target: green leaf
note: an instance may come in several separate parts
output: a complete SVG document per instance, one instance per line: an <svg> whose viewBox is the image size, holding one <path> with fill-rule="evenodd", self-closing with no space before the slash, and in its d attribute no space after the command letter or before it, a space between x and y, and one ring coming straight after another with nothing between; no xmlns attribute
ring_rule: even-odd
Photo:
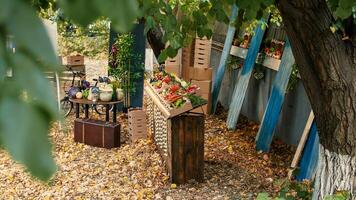
<svg viewBox="0 0 356 200"><path fill-rule="evenodd" d="M34 99L44 107L44 111L46 111L47 115L50 117L49 120L54 120L57 116L57 111L56 102L52 90L51 85L42 72L32 60L21 53L23 52L17 52L16 54L12 54L12 59L14 64L13 68L14 71L16 83L21 89L27 92L30 97Z"/></svg>
<svg viewBox="0 0 356 200"><path fill-rule="evenodd" d="M166 49L164 50L160 53L160 54L158 58L158 62L161 63L163 63L168 57Z"/></svg>
<svg viewBox="0 0 356 200"><path fill-rule="evenodd" d="M257 200L271 200L271 198L270 198L268 193L259 193L256 199Z"/></svg>
<svg viewBox="0 0 356 200"><path fill-rule="evenodd" d="M51 154L51 146L47 136L48 121L43 113L37 108L33 104L8 97L6 97L1 100L0 107L0 141L2 141L2 146L9 151L10 155L17 161L23 163L32 174L42 180L48 180L56 170L56 166Z"/></svg>
<svg viewBox="0 0 356 200"><path fill-rule="evenodd" d="M147 33L150 29L154 29L156 25L155 26L155 22L152 16L148 16L146 19L145 28L144 33L147 34Z"/></svg>
<svg viewBox="0 0 356 200"><path fill-rule="evenodd" d="M14 36L14 40L16 44L17 49L24 49L30 53L34 58L32 59L37 59L45 64L46 67L50 67L52 69L56 69L52 66L57 66L57 57L54 52L54 49L51 44L50 40L44 27L42 23L32 8L21 1L15 0L17 1L12 1L13 4L11 12L11 16L6 21L6 27L9 33Z"/></svg>
<svg viewBox="0 0 356 200"><path fill-rule="evenodd" d="M0 3L0 22L3 22L4 21L9 17L11 9L11 0L1 0Z"/></svg>
<svg viewBox="0 0 356 200"><path fill-rule="evenodd" d="M126 32L130 30L134 24L135 21L139 14L138 5L137 1L135 0L108 0L104 1L100 0L94 0L94 6L96 6L100 12L101 15L109 17L112 21L113 26L116 31L122 32Z"/></svg>
<svg viewBox="0 0 356 200"><path fill-rule="evenodd" d="M99 14L98 9L95 4L94 0L59 0L59 5L63 10L64 14L75 22L76 22L85 27L98 18ZM106 2L108 1L104 1L102 2Z"/></svg>

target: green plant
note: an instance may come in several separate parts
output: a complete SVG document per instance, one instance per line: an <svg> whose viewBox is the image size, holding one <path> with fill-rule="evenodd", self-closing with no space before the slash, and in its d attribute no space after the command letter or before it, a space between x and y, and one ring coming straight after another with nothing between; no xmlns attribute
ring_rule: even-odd
<svg viewBox="0 0 356 200"><path fill-rule="evenodd" d="M298 79L298 77L299 73L297 64L293 64L292 69L292 70L289 80L287 87L287 92L292 91L297 85L299 77Z"/></svg>
<svg viewBox="0 0 356 200"><path fill-rule="evenodd" d="M130 33L122 34L118 35L117 39L113 45L110 53L109 60L109 74L115 78L120 81L120 85L125 91L134 93L136 90L136 83L139 78L141 78L141 74L144 70L144 66L142 56L138 54L133 52L134 36Z"/></svg>
<svg viewBox="0 0 356 200"><path fill-rule="evenodd" d="M312 198L312 191L311 184L308 182L302 182L290 181L287 179L283 179L276 182L277 185L280 189L277 196L275 198L269 197L271 196L267 193L262 193L258 194L257 199L258 200L273 200L271 199L280 200L311 200Z"/></svg>
<svg viewBox="0 0 356 200"><path fill-rule="evenodd" d="M256 199L257 200L307 200L311 200L312 198L312 191L313 193L312 185L314 184L307 181L302 182L292 181L291 181L287 179L283 179L276 182L277 186L281 187L280 188L280 189L277 196L273 198L269 194L265 192L261 193L259 193ZM325 196L325 200L349 200L350 198L350 193L347 191L339 191L332 195Z"/></svg>

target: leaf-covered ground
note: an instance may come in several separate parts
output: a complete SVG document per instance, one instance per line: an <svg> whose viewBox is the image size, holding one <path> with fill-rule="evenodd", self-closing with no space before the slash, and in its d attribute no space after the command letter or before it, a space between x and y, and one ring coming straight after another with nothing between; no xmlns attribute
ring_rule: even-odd
<svg viewBox="0 0 356 200"><path fill-rule="evenodd" d="M0 150L0 199L254 199L258 193L266 191L273 194L278 190L278 185L274 182L287 176L287 171L293 155L291 148L279 143L274 143L269 154L258 153L255 149L255 136L259 125L241 119L238 124L238 129L234 132L227 131L225 127L226 113L222 113L216 116L208 117L206 121L205 154L205 181L201 183L192 182L187 184L178 186L169 183L168 176L165 172L164 165L153 143L147 140L137 142L132 144L126 143L119 148L110 150L92 147L80 144L74 143L72 137L72 123L73 117L68 118L63 124L63 131L59 131L57 124L52 128L51 134L54 144L54 155L59 169L49 183L45 184L35 180L26 172L21 165L15 163L5 151ZM127 134L126 121L125 116L119 116L124 126L123 136Z"/></svg>

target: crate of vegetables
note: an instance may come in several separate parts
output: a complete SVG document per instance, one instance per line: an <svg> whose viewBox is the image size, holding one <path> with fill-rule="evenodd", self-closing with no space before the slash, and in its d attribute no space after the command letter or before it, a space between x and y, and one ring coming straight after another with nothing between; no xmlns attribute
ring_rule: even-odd
<svg viewBox="0 0 356 200"><path fill-rule="evenodd" d="M145 91L159 108L163 114L166 118L170 118L189 111L195 108L206 104L208 102L199 96L196 95L196 93L199 89L199 87L193 84L184 81L179 78L173 74L163 71L159 71L154 73L153 77L146 82Z"/></svg>

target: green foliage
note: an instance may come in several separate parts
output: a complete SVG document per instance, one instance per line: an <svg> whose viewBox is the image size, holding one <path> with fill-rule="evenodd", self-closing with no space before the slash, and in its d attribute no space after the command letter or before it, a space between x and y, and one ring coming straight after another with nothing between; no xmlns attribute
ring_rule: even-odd
<svg viewBox="0 0 356 200"><path fill-rule="evenodd" d="M92 23L88 27L83 27L76 25L68 20L57 20L58 36L59 54L65 56L73 54L78 54L83 55L87 57L99 59L107 59L108 55L109 35L109 27L110 23L106 18L101 18Z"/></svg>
<svg viewBox="0 0 356 200"><path fill-rule="evenodd" d="M0 86L3 90L0 94L0 146L8 151L14 159L24 164L32 174L42 180L48 180L56 170L56 166L51 154L51 144L48 137L48 132L51 122L58 119L57 107L50 85L43 74L44 71L55 71L59 68L57 59L45 29L38 16L49 17L44 10L58 8L54 0L35 0L1 0L0 5ZM129 31L139 14L138 1L114 0L104 1L62 0L58 2L68 18L85 27L93 22L101 16L110 18L117 31ZM15 55L7 49L10 35L16 47ZM9 69L13 69L13 77L6 77L6 73Z"/></svg>
<svg viewBox="0 0 356 200"><path fill-rule="evenodd" d="M291 181L287 179L282 179L284 180L280 180L276 183L280 188L279 192L277 196L278 197L271 197L268 193L262 192L264 193L259 193L256 199L257 200L311 200L312 198L312 184L306 181L303 182ZM347 191L340 191L333 194L335 195L330 195L325 197L325 200L348 200L350 197L350 193Z"/></svg>
<svg viewBox="0 0 356 200"><path fill-rule="evenodd" d="M285 179L281 180L276 183L280 190L277 196L278 197L271 198L268 193L261 193L257 196L257 200L297 200L301 199L306 200L311 200L312 198L312 193L311 184L308 182L303 182L289 181L288 179Z"/></svg>
<svg viewBox="0 0 356 200"><path fill-rule="evenodd" d="M5 9L0 18L0 69L1 73L0 82L0 86L3 90L0 94L0 143L2 147L6 149L15 160L24 164L31 173L42 180L47 180L57 168L51 156L51 147L47 133L50 122L54 120L57 116L56 106L50 86L41 71L52 71L56 70L57 60L45 30L40 20L30 6L22 1L16 0L5 0L0 2L0 8ZM8 42L16 43L16 54L14 54L5 47ZM10 69L13 71L13 77L4 77L4 72ZM10 39L8 35L12 36Z"/></svg>
<svg viewBox="0 0 356 200"><path fill-rule="evenodd" d="M110 53L109 62L109 74L117 79L120 83L121 88L129 92L136 92L136 83L139 78L141 78L141 73L144 69L143 60L141 56L133 51L134 40L134 36L130 33L126 34L122 34L118 35L117 39L113 45Z"/></svg>
<svg viewBox="0 0 356 200"><path fill-rule="evenodd" d="M292 70L289 80L287 87L287 90L288 92L293 90L296 86L298 82L299 78L298 77L299 73L298 69L297 64L293 64L292 69Z"/></svg>
<svg viewBox="0 0 356 200"><path fill-rule="evenodd" d="M325 200L347 200L351 198L350 193L349 191L337 191L339 192L335 192L337 193L333 195L327 195L325 198Z"/></svg>

